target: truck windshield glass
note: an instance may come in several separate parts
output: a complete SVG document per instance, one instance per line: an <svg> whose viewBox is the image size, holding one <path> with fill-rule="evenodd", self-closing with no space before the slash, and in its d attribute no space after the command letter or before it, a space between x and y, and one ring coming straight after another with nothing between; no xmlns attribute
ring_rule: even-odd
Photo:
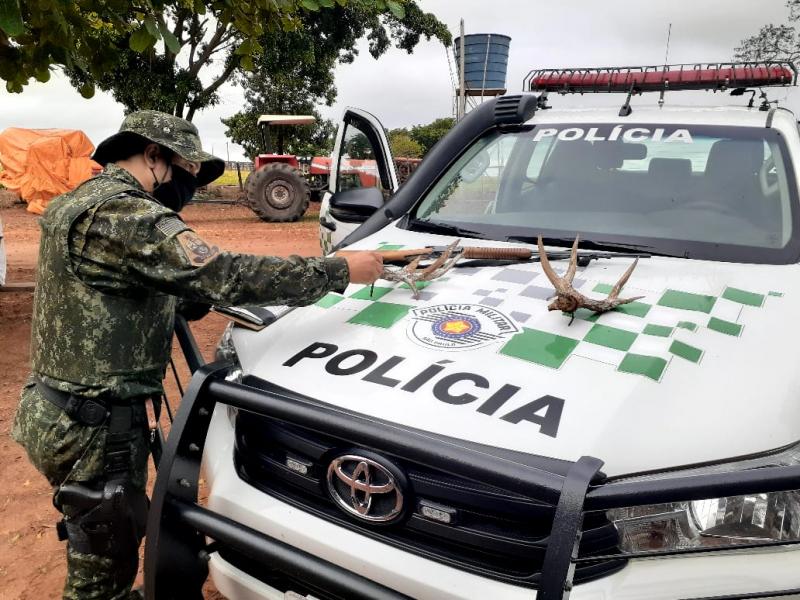
<svg viewBox="0 0 800 600"><path fill-rule="evenodd" d="M584 240L645 246L656 252L694 258L743 262L790 262L797 257L796 222L796 184L784 142L775 130L762 128L624 124L546 124L506 133L494 132L476 142L445 174L415 209L414 219L459 226L498 239L542 236L569 239L579 232Z"/></svg>

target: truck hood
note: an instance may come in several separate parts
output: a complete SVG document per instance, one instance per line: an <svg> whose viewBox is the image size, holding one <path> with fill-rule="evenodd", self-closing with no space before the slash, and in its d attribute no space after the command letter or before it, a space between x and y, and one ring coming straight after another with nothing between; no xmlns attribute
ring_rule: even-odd
<svg viewBox="0 0 800 600"><path fill-rule="evenodd" d="M554 290L537 262L500 267L457 268L425 287L416 301L407 286L380 281L373 287L352 284L343 294L328 294L314 305L293 310L259 333L236 327L233 338L244 372L332 405L399 424L488 445L566 460L592 455L605 461L604 472L613 476L729 459L779 448L800 439L800 379L794 342L800 338L800 322L792 306L800 291L797 265L746 265L655 257L641 260L621 296L644 296L640 300L603 315L577 314L575 319L546 309ZM573 286L586 295L602 298L632 262L627 256L595 261L578 271ZM356 248L398 248L448 244L453 238L415 233L391 227L357 244ZM469 245L498 245L470 239ZM566 262L553 262L555 269L565 268Z"/></svg>

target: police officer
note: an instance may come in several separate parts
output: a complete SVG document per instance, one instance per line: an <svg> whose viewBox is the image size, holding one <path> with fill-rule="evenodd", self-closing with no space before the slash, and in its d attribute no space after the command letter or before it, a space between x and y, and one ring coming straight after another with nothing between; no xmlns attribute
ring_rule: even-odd
<svg viewBox="0 0 800 600"><path fill-rule="evenodd" d="M148 437L145 400L162 394L162 382L170 354L173 323L177 299L219 305L274 304L303 305L313 303L329 291L343 291L349 282L372 283L383 268L379 254L351 251L332 258L279 258L225 252L201 239L177 214L191 198L196 188L215 180L224 170L224 161L202 151L197 129L184 119L153 111L139 111L126 117L119 132L98 145L94 159L105 167L103 173L52 201L41 221L42 231L32 325L32 374L21 395L12 434L54 488L54 504L65 516L58 529L67 541L67 576L63 597L70 600L139 598L131 589L138 567L138 550L145 522Z"/></svg>

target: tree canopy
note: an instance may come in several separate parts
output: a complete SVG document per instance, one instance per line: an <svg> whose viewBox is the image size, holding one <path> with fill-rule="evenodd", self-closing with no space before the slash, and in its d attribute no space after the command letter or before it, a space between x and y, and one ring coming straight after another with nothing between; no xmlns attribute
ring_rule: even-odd
<svg viewBox="0 0 800 600"><path fill-rule="evenodd" d="M409 136L410 135L403 129L390 131L388 138L392 155L396 158L402 157L407 158L421 158L423 155L423 146Z"/></svg>
<svg viewBox="0 0 800 600"><path fill-rule="evenodd" d="M225 34L243 39L258 35L266 29L297 27L303 12L334 4L334 0L276 0L269 2L232 2L224 0L78 0L67 2L56 0L1 0L0 5L0 78L5 80L8 91L19 92L32 76L43 82L49 79L51 66L62 66L84 76L84 85L80 91L87 97L94 93L92 78L99 78L115 67L121 51L128 49L141 53L155 48L157 42L162 42L159 54L168 60L198 37L197 33L210 21ZM245 65L256 49L239 43L236 49ZM382 0L386 10L403 11L400 0ZM211 41L203 47L211 52L219 46L216 40Z"/></svg>
<svg viewBox="0 0 800 600"><path fill-rule="evenodd" d="M387 50L393 39L398 46L410 52L423 36L450 41L448 30L432 14L423 12L413 0L262 0L251 2L232 2L225 0L78 0L69 3L56 0L0 0L0 75L9 91L20 92L32 77L47 82L52 67L63 67L82 96L91 97L96 87L109 91L128 110L155 108L191 119L196 111L218 103L218 89L236 73L252 71L265 50L262 39L272 33L298 31L322 14L338 14L346 6L358 23L345 28L345 35L357 35L352 44L344 44L343 60L352 60L356 40L366 35L370 42L370 52L377 57Z"/></svg>
<svg viewBox="0 0 800 600"><path fill-rule="evenodd" d="M455 124L455 119L452 117L444 117L435 120L428 124L424 125L416 125L411 128L410 133L411 138L420 144L423 149L423 155L427 153Z"/></svg>
<svg viewBox="0 0 800 600"><path fill-rule="evenodd" d="M398 47L411 52L422 36L439 38L445 43L451 42L447 29L432 15L423 13L414 2L404 3L405 17L384 27L385 18L371 3L351 2L346 5L304 15L302 27L291 31L274 30L263 33L258 42L266 51L257 57L254 70L237 74L234 80L244 88L246 104L242 111L222 121L228 128L227 135L252 157L260 151L262 144L256 121L260 114L312 114L318 117L318 126L274 127L272 139L282 138L285 151L301 155L327 153L332 143L333 124L320 118L315 106L332 104L337 94L334 78L334 68L338 62L351 62L356 57L358 41L366 36L369 41L369 51L376 59L388 49L393 39Z"/></svg>
<svg viewBox="0 0 800 600"><path fill-rule="evenodd" d="M388 135L393 155L397 157L407 157L411 158L422 157L454 126L456 120L452 117L443 117L434 120L430 123L415 125L409 128L400 128L389 131Z"/></svg>
<svg viewBox="0 0 800 600"><path fill-rule="evenodd" d="M787 0L786 4L790 11L787 24L769 24L762 26L759 32L743 40L733 53L736 60L769 60L784 59L796 62L800 57L800 32L797 27L800 20L800 0Z"/></svg>
<svg viewBox="0 0 800 600"><path fill-rule="evenodd" d="M9 91L20 92L32 77L46 82L54 65L63 67L78 90L86 97L91 97L96 87L110 92L129 111L151 107L191 119L196 111L218 103L218 89L235 75L255 70L259 58L275 49L264 44L283 32L301 32L308 26L344 16L347 20L340 33L335 26L324 28L335 35L331 43L339 48L341 61L353 60L356 41L365 35L370 43L370 52L376 57L385 52L393 42L410 53L422 37L437 37L449 45L450 37L446 27L431 14L423 12L413 0L261 0L250 2L232 2L228 0L81 0L62 2L58 0L0 0L0 75Z"/></svg>

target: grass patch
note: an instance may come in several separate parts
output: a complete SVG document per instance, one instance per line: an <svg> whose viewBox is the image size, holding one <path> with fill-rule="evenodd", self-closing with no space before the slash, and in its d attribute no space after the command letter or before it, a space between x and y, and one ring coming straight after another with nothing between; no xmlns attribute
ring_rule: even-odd
<svg viewBox="0 0 800 600"><path fill-rule="evenodd" d="M226 170L219 178L212 182L213 185L239 185L239 181L238 176L236 170ZM246 182L246 179L250 172L248 171L242 170L242 183Z"/></svg>

